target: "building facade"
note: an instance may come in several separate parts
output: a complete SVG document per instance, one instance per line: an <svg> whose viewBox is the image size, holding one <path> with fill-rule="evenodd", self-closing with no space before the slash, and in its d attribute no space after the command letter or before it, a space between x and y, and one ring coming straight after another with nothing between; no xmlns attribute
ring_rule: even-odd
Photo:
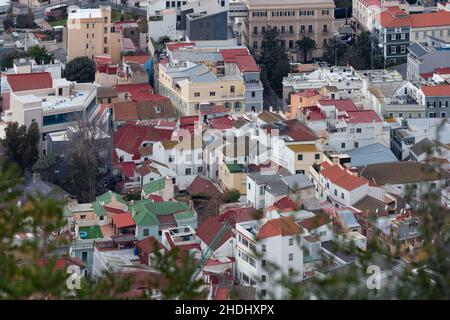
<svg viewBox="0 0 450 320"><path fill-rule="evenodd" d="M334 19L334 1L326 0L308 0L299 2L295 0L281 0L277 1L263 0L245 0L248 10L247 16L243 21L242 39L245 44L257 51L261 46L264 34L267 26L275 27L280 33L281 38L289 54L292 61L298 61L298 54L295 43L305 36L309 37L315 41L318 49L314 50L307 59L321 56L325 44L333 37L334 29L333 21Z"/></svg>

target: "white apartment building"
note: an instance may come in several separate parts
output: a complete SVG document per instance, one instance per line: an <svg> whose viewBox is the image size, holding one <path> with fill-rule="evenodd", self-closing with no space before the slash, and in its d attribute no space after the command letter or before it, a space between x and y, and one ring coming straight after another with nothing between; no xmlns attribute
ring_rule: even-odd
<svg viewBox="0 0 450 320"><path fill-rule="evenodd" d="M311 172L311 176L316 187L316 196L319 200L328 202L333 204L336 208L350 206L360 200L368 194L369 190L369 181L356 175L358 174L342 166L341 164L324 161L320 166L320 170L312 169Z"/></svg>
<svg viewBox="0 0 450 320"><path fill-rule="evenodd" d="M53 79L49 88L22 91L10 93L10 108L5 113L3 120L7 122L10 121L16 121L21 125L29 126L33 122L37 122L44 137L47 133L64 130L78 121L84 119L90 120L94 118L98 110L98 105L96 101L96 96L97 86L89 83L79 83L67 81L66 79Z"/></svg>
<svg viewBox="0 0 450 320"><path fill-rule="evenodd" d="M293 73L288 74L288 76L283 78L283 100L286 101L290 93L308 89L315 89L319 90L327 86L336 87L337 95L332 94L330 99L341 98L352 98L357 105L362 98L361 96L362 80L360 74L354 70L351 66L343 67L335 67L324 67L307 74Z"/></svg>
<svg viewBox="0 0 450 320"><path fill-rule="evenodd" d="M236 269L238 281L243 285L248 285L256 287L258 297L265 299L282 299L287 293L278 281L282 275L287 276L294 282L298 282L302 281L304 272L303 265L303 258L302 236L305 232L300 226L296 224L292 218L286 217L275 218L277 219L265 220L255 220L236 224ZM280 271L275 273L269 272L267 268L269 262L278 266ZM262 254L262 259L256 256L255 252ZM269 293L274 295L269 297Z"/></svg>

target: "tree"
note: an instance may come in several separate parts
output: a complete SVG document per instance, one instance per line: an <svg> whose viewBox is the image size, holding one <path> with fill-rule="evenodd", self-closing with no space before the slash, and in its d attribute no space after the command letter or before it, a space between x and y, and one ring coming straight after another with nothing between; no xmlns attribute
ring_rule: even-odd
<svg viewBox="0 0 450 320"><path fill-rule="evenodd" d="M23 51L14 51L14 52L0 56L0 64L3 71L5 68L9 68L13 67L13 63L15 59L19 59L22 58L27 57L27 53Z"/></svg>
<svg viewBox="0 0 450 320"><path fill-rule="evenodd" d="M7 14L4 19L3 22L3 26L5 30L9 30L10 28L14 27L14 20L15 16L13 13L12 4L11 7L8 9Z"/></svg>
<svg viewBox="0 0 450 320"><path fill-rule="evenodd" d="M48 64L52 61L53 57L54 56L48 53L46 48L42 46L36 45L37 46L33 46L28 49L27 54L28 56L33 58L37 64Z"/></svg>
<svg viewBox="0 0 450 320"><path fill-rule="evenodd" d="M54 172L56 168L60 161L60 157L52 153L47 153L41 157L33 164L32 169L35 172L39 172L44 180L53 181L53 178Z"/></svg>
<svg viewBox="0 0 450 320"><path fill-rule="evenodd" d="M19 126L17 122L8 123L5 129L5 138L1 141L6 150L6 155L9 162L18 164L21 170L30 169L38 157L39 151L38 147L40 138L39 128L36 122L33 122L28 129L23 125Z"/></svg>
<svg viewBox="0 0 450 320"><path fill-rule="evenodd" d="M325 47L325 51L323 55L323 59L332 64L337 66L342 65L342 58L345 53L347 49L347 45L341 41L334 38L332 38L326 43Z"/></svg>
<svg viewBox="0 0 450 320"><path fill-rule="evenodd" d="M282 87L282 80L288 73L290 69L289 58L281 41L277 29L267 26L266 30L263 36L263 42L262 40L260 55L257 60L260 64L262 68L262 77L264 85L273 89L279 92Z"/></svg>
<svg viewBox="0 0 450 320"><path fill-rule="evenodd" d="M238 202L240 197L240 193L239 190L235 189L230 189L226 191L224 195L224 202L229 203Z"/></svg>
<svg viewBox="0 0 450 320"><path fill-rule="evenodd" d="M96 70L94 61L86 57L78 57L68 62L63 73L64 77L71 81L75 81L79 83L89 82L93 82L95 79L95 72Z"/></svg>
<svg viewBox="0 0 450 320"><path fill-rule="evenodd" d="M27 13L25 14L21 14L17 15L17 27L22 28L32 28L36 25L34 21L34 14L30 7Z"/></svg>
<svg viewBox="0 0 450 320"><path fill-rule="evenodd" d="M296 44L297 49L303 52L303 62L306 63L307 61L308 53L312 50L317 49L315 40L312 39L304 35L302 39L297 41Z"/></svg>
<svg viewBox="0 0 450 320"><path fill-rule="evenodd" d="M99 181L101 177L105 174L105 167L107 167L109 159L108 156L111 152L109 149L110 145L105 140L105 133L97 122L89 122L84 119L78 119L75 131L69 135L69 147L70 153L68 157L69 161L68 173L69 183L74 195L80 200L84 202L89 202L93 201L98 191L102 191Z"/></svg>
<svg viewBox="0 0 450 320"><path fill-rule="evenodd" d="M32 165L36 162L39 156L39 151L40 131L37 122L33 122L28 128L27 133L25 137L24 145L22 157L23 157L23 169L31 169Z"/></svg>

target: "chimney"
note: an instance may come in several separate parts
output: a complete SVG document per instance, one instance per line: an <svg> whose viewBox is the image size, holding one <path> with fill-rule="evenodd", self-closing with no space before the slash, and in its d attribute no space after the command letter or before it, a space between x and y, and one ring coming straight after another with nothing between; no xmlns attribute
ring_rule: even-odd
<svg viewBox="0 0 450 320"><path fill-rule="evenodd" d="M347 171L350 175L357 176L358 176L358 171L357 167L351 167L347 169Z"/></svg>

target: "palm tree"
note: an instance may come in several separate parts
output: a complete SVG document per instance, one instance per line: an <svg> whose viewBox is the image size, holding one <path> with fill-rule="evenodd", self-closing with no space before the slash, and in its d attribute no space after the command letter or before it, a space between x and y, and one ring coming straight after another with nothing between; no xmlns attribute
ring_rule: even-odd
<svg viewBox="0 0 450 320"><path fill-rule="evenodd" d="M303 53L303 58L304 56L303 62L306 62L309 51L316 49L316 41L306 36L302 36L304 37L300 40L296 41L296 43L297 49L302 51Z"/></svg>

